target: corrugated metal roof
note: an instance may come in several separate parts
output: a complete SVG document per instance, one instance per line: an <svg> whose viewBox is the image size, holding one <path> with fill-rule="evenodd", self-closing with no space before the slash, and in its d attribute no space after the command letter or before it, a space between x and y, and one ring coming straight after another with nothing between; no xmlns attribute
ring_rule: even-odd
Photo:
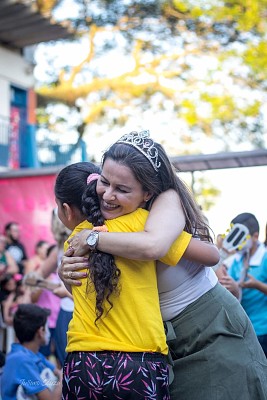
<svg viewBox="0 0 267 400"><path fill-rule="evenodd" d="M170 160L177 169L182 172L189 172L209 170L219 169L236 168L260 166L267 165L267 152L266 148L261 150L258 150L242 152L230 152L210 154L192 155L170 157ZM56 174L65 166L63 165L55 167L31 168L27 168L15 170L10 170L0 171L0 178L10 177L11 178L26 176L45 175Z"/></svg>
<svg viewBox="0 0 267 400"><path fill-rule="evenodd" d="M69 26L57 23L50 18L43 15L35 8L33 3L25 2L25 0L0 0L0 43L13 48L21 49L27 46L52 40L64 39L72 37L74 33Z"/></svg>
<svg viewBox="0 0 267 400"><path fill-rule="evenodd" d="M170 158L172 162L177 169L182 172L190 172L208 170L219 169L236 168L247 167L260 166L267 165L267 149L261 149L259 150L248 151L242 152L230 152L210 154L192 155L179 156Z"/></svg>

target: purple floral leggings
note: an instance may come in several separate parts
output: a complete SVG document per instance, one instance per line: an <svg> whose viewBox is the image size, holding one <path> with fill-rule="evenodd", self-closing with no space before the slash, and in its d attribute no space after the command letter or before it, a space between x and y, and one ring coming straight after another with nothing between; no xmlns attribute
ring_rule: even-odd
<svg viewBox="0 0 267 400"><path fill-rule="evenodd" d="M164 355L157 353L137 353L107 352L74 352L68 354L64 365L63 376L63 389L62 400L74 400L90 399L97 400L101 399L136 400L170 400L168 381L168 368Z"/></svg>

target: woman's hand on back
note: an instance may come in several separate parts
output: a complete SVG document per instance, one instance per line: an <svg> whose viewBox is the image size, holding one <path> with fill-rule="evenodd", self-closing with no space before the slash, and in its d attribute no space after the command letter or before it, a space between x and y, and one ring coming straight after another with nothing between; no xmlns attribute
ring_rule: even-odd
<svg viewBox="0 0 267 400"><path fill-rule="evenodd" d="M89 250L86 240L89 235L91 231L92 230L84 229L72 237L67 240L69 241L67 241L70 247L70 249L73 249L73 255L76 256L83 256L87 254L88 254Z"/></svg>
<svg viewBox="0 0 267 400"><path fill-rule="evenodd" d="M65 285L69 286L73 285L78 286L82 285L80 279L83 279L87 277L87 272L81 271L88 267L88 258L84 257L71 256L73 249L68 249L63 256L61 262L60 266L58 268L58 275Z"/></svg>

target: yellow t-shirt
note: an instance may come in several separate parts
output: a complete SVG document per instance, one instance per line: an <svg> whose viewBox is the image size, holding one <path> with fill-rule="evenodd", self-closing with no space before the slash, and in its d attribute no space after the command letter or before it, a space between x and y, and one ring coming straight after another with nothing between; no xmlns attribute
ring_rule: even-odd
<svg viewBox="0 0 267 400"><path fill-rule="evenodd" d="M113 308L106 314L104 313L96 326L94 322L96 317L95 310L95 292L91 290L87 295L86 293L87 279L82 279L82 286L72 286L72 292L74 300L74 308L73 317L70 322L67 334L68 336L67 352L78 351L102 351L145 352L159 352L167 355L167 345L160 309L157 285L156 266L155 261L130 260L122 257L115 256L115 262L121 273L119 281L120 291L118 296L112 295ZM134 212L105 222L110 232L134 232L143 230L149 212L140 208ZM161 261L169 265L176 265L187 247L191 238L190 234L183 232L175 242L167 254ZM75 228L71 235L71 237L83 229L92 229L92 224L85 220ZM104 301L104 308L107 312L108 306Z"/></svg>

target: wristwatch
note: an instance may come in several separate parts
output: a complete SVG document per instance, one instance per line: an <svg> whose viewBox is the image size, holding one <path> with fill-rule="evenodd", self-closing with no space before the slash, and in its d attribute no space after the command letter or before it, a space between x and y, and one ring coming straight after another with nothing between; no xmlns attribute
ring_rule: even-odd
<svg viewBox="0 0 267 400"><path fill-rule="evenodd" d="M97 231L91 231L86 240L87 245L88 244L90 251L96 251L97 245L98 245L99 237L99 232Z"/></svg>

